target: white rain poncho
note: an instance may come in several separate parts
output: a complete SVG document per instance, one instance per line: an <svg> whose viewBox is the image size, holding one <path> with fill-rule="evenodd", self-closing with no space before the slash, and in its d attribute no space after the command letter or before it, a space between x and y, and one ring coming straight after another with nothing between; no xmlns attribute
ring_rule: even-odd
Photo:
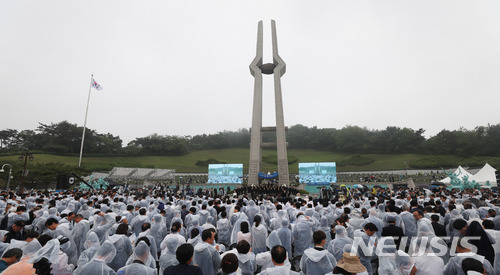
<svg viewBox="0 0 500 275"><path fill-rule="evenodd" d="M151 248L143 241L141 241L135 246L133 254L127 259L126 265L132 264L135 260L140 260L144 265L152 268L156 270L156 263L155 259L151 254ZM146 257L146 254L142 252L144 248L145 247L149 248L149 252ZM139 246L139 251L138 249Z"/></svg>
<svg viewBox="0 0 500 275"><path fill-rule="evenodd" d="M299 273L294 271L292 271L290 270L290 266L284 265L286 266L275 266L268 268L260 273L258 274L263 275L299 275Z"/></svg>
<svg viewBox="0 0 500 275"><path fill-rule="evenodd" d="M35 263L42 259L42 258L46 258L50 263L54 263L57 261L60 249L59 241L57 239L53 239L49 241L28 260L28 262L33 263Z"/></svg>
<svg viewBox="0 0 500 275"><path fill-rule="evenodd" d="M295 247L294 257L304 254L303 253L306 249L312 246L312 231L313 223L309 222L304 216L300 216L297 221L292 231L293 239Z"/></svg>
<svg viewBox="0 0 500 275"><path fill-rule="evenodd" d="M43 247L41 245L36 238L22 248L23 252L22 259L26 258L30 258L32 256L39 250Z"/></svg>
<svg viewBox="0 0 500 275"><path fill-rule="evenodd" d="M377 207L378 212L377 214L379 215L377 215L381 220L385 220L384 219L386 215L385 210L386 212L386 205L384 204L378 204Z"/></svg>
<svg viewBox="0 0 500 275"><path fill-rule="evenodd" d="M164 223L162 215L158 214L156 214L153 219L152 226L151 224L150 234L155 240L157 248L157 251L160 251L160 245L164 238L167 234L167 229L165 223Z"/></svg>
<svg viewBox="0 0 500 275"><path fill-rule="evenodd" d="M48 230L45 225L45 223L47 219L47 217L40 217L37 221L35 225L36 230L40 235L44 234Z"/></svg>
<svg viewBox="0 0 500 275"><path fill-rule="evenodd" d="M68 275L72 274L74 267L72 264L68 264L68 256L61 251L60 247L59 240L53 239L48 242L27 261L30 263L36 263L43 258L45 258L51 263L50 268L52 268L51 273L61 275Z"/></svg>
<svg viewBox="0 0 500 275"><path fill-rule="evenodd" d="M332 239L331 236L331 230L330 225L328 222L328 218L325 216L324 216L320 218L320 222L318 230L320 230L324 232L326 236L326 243L325 247L329 247L328 246Z"/></svg>
<svg viewBox="0 0 500 275"><path fill-rule="evenodd" d="M155 267L156 263L150 254L150 249L145 242L141 241L135 248L134 253L131 257L130 261L128 261L126 266L119 269L117 273L120 274L126 274L135 275L139 274L144 275L156 275L157 271Z"/></svg>
<svg viewBox="0 0 500 275"><path fill-rule="evenodd" d="M61 250L68 256L68 260L69 264L71 264L76 265L78 260L76 244L74 240L71 232L68 228L63 225L58 225L55 230L50 230L46 233L48 234L54 238L59 238L57 237L62 236L69 239L67 243L68 245L61 247Z"/></svg>
<svg viewBox="0 0 500 275"><path fill-rule="evenodd" d="M64 214L69 214L71 212L75 212L75 204L73 203L68 203L66 208L65 208L61 211L61 215Z"/></svg>
<svg viewBox="0 0 500 275"><path fill-rule="evenodd" d="M99 248L100 243L99 239L95 233L91 232L88 236L86 242L85 240L84 246L85 250L81 253L77 263L78 266L82 266L87 263L90 262L93 257Z"/></svg>
<svg viewBox="0 0 500 275"><path fill-rule="evenodd" d="M283 219L285 220L282 220L282 226L277 232L281 242L281 244L287 251L288 256L291 258L292 256L292 243L293 241L292 236L292 231L288 228L289 226L289 222L287 219Z"/></svg>
<svg viewBox="0 0 500 275"><path fill-rule="evenodd" d="M251 225L254 221L253 220L256 214L258 214L260 209L259 208L252 199L249 203L249 205L246 209L246 214L248 217L248 219Z"/></svg>
<svg viewBox="0 0 500 275"><path fill-rule="evenodd" d="M53 207L48 209L48 215L47 219L51 218L55 218L58 222L60 220L59 213L58 215L58 210L55 208Z"/></svg>
<svg viewBox="0 0 500 275"><path fill-rule="evenodd" d="M199 211L199 219L198 224L201 225L205 224L207 220L210 215L210 214L207 209L203 209Z"/></svg>
<svg viewBox="0 0 500 275"><path fill-rule="evenodd" d="M81 214L84 218L88 220L92 214L91 210L90 210L88 205L87 204L83 204L80 209L79 209L77 214Z"/></svg>
<svg viewBox="0 0 500 275"><path fill-rule="evenodd" d="M183 225L183 220L181 219L181 215L180 211L176 210L174 212L174 216L172 219L168 229L170 232L173 223L178 222L181 224L181 229L179 233L181 235L185 237L187 236L185 227Z"/></svg>
<svg viewBox="0 0 500 275"><path fill-rule="evenodd" d="M205 231L205 229L209 229L211 228L217 231L216 225L214 225L215 221L214 223L214 218L211 216L210 215L207 219L206 223L202 225L202 227Z"/></svg>
<svg viewBox="0 0 500 275"><path fill-rule="evenodd" d="M266 245L269 250L271 250L274 246L278 245L282 245L282 244L277 231L272 231L269 235L266 240Z"/></svg>
<svg viewBox="0 0 500 275"><path fill-rule="evenodd" d="M444 267L444 263L442 259L433 253L433 248L431 244L430 238L424 237L418 237L414 243L413 241L414 251L413 258L414 264L419 274L442 274Z"/></svg>
<svg viewBox="0 0 500 275"><path fill-rule="evenodd" d="M266 247L267 231L266 227L261 222L258 227L252 226L252 242L251 247L252 245L252 251L256 254L266 251Z"/></svg>
<svg viewBox="0 0 500 275"><path fill-rule="evenodd" d="M457 209L453 209L450 214L448 226L446 227L447 233L448 236L452 236L452 234L455 230L453 226L454 221L458 219L463 219L463 217L459 212Z"/></svg>
<svg viewBox="0 0 500 275"><path fill-rule="evenodd" d="M402 275L409 275L414 265L413 259L406 253L400 250L399 249L396 253L395 261L398 268Z"/></svg>
<svg viewBox="0 0 500 275"><path fill-rule="evenodd" d="M467 258L473 258L481 262L482 262L484 269L487 273L488 274L494 274L493 272L493 268L488 260L485 259L485 257L475 253L469 252L465 252L467 253L457 253L455 257L451 257L449 261L445 266L443 274L446 275L464 275L464 273L462 269L462 261Z"/></svg>
<svg viewBox="0 0 500 275"><path fill-rule="evenodd" d="M133 219L131 223L131 228L136 237L137 236L142 232L142 225L145 223L149 222L147 215L139 215L134 218Z"/></svg>
<svg viewBox="0 0 500 275"><path fill-rule="evenodd" d="M107 265L112 261L116 254L116 250L114 246L109 241L105 241L99 248L94 256L91 261L82 266L80 266L75 270L74 274L81 275L107 275L116 274L114 270Z"/></svg>
<svg viewBox="0 0 500 275"><path fill-rule="evenodd" d="M365 254L365 251L359 246L363 245L359 243L358 244L357 246L354 240L358 242L362 242L364 246L368 248L368 249L373 248L371 239L363 230L357 230L354 232L354 236L353 245L354 247L358 247L357 251L353 251L360 259L360 261L367 270L368 274L373 274L372 270L371 261L371 255L367 254ZM375 237L375 234L372 236ZM345 246L344 249L346 248Z"/></svg>
<svg viewBox="0 0 500 275"><path fill-rule="evenodd" d="M167 235L163 240L160 245L161 251L162 256L165 252L166 247L167 249L167 244L169 240L169 239L174 238L178 239L178 245L177 247L181 245L182 244L186 243L186 241L185 237L176 232L175 232Z"/></svg>
<svg viewBox="0 0 500 275"><path fill-rule="evenodd" d="M10 228L16 221L21 220L25 222L25 223L29 221L30 218L28 213L24 212L20 213L22 214L12 213L11 212L8 216L8 228Z"/></svg>
<svg viewBox="0 0 500 275"><path fill-rule="evenodd" d="M80 222L76 223L72 231L73 239L75 242L77 249L77 256L79 257L81 253L84 249L84 245L86 238L87 235L90 230L90 225L88 221L83 219Z"/></svg>
<svg viewBox="0 0 500 275"><path fill-rule="evenodd" d="M307 275L325 274L331 272L337 263L333 255L326 250L318 250L314 248L309 248L304 251L300 263L301 272Z"/></svg>
<svg viewBox="0 0 500 275"><path fill-rule="evenodd" d="M328 251L334 256L337 261L339 261L343 256L344 251L343 250L346 245L351 245L353 244L353 240L347 236L347 231L345 227L338 225L336 225L334 229L335 231L335 238L332 240L327 248Z"/></svg>
<svg viewBox="0 0 500 275"><path fill-rule="evenodd" d="M244 275L252 275L254 274L256 265L255 260L255 255L253 252L249 252L246 254L237 253L237 251L233 254L237 255L237 256L239 264L239 269L241 270L241 274Z"/></svg>
<svg viewBox="0 0 500 275"><path fill-rule="evenodd" d="M0 255L4 255L3 254L9 246L9 243L4 243L4 240L6 236L7 233L8 235L8 231L6 230L0 230Z"/></svg>
<svg viewBox="0 0 500 275"><path fill-rule="evenodd" d="M397 249L393 237L383 237L377 240L378 245L376 249L377 253L379 259L378 274L383 274L400 275L401 273L398 268L395 261Z"/></svg>
<svg viewBox="0 0 500 275"><path fill-rule="evenodd" d="M165 205L164 212L165 210L164 218L166 227L167 227L168 232L170 232L170 228L168 228L171 222L173 217L174 217L174 212L171 206L169 205Z"/></svg>
<svg viewBox="0 0 500 275"><path fill-rule="evenodd" d="M176 249L178 248L179 244L179 240L176 238L171 238L167 240L166 246L167 246L164 253L160 258L159 262L160 268L160 273L158 274L163 274L164 270L168 268L170 266L179 264L176 258Z"/></svg>
<svg viewBox="0 0 500 275"><path fill-rule="evenodd" d="M129 256L133 253L133 249L129 238L125 235L119 234L111 235L108 240L113 244L116 250L116 255L108 265L114 270L116 271L125 265Z"/></svg>
<svg viewBox="0 0 500 275"><path fill-rule="evenodd" d="M248 224L248 220L246 216L247 215L240 215L241 218L237 220L234 224L231 235L230 244L238 243L237 242L237 235L241 230L241 223L243 222L247 222Z"/></svg>
<svg viewBox="0 0 500 275"><path fill-rule="evenodd" d="M256 265L263 267L261 269L262 273L263 271L276 266L274 264L272 261L272 259L271 252L269 251L266 252L257 254L255 258ZM287 258L284 262L284 266L286 266L289 270L291 267L291 265L289 260L288 259L289 256L287 252Z"/></svg>
<svg viewBox="0 0 500 275"><path fill-rule="evenodd" d="M383 224L382 220L379 218L378 219L378 214L376 210L375 209L371 209L369 213L369 217L361 224L361 228L365 228L363 227L368 223L374 223L378 230L375 234L378 237L376 238L380 238L382 233L383 227L384 227Z"/></svg>
<svg viewBox="0 0 500 275"><path fill-rule="evenodd" d="M199 222L200 216L196 214L192 214L190 213L186 215L184 219L184 223L187 228L191 228L193 226L192 222L195 220L198 220Z"/></svg>
<svg viewBox="0 0 500 275"><path fill-rule="evenodd" d="M449 250L447 245L445 241L442 239L436 236L432 227L433 226L426 223L422 223L422 225L418 228L417 239L421 239L421 243L424 242L429 242L437 244L438 245L431 245L432 253L433 251L436 255L440 255L439 257L443 260L444 264L448 263L449 259ZM445 251L447 252L445 253L441 253ZM417 252L418 253L419 252L415 250L415 252ZM426 238L424 239L421 238Z"/></svg>
<svg viewBox="0 0 500 275"><path fill-rule="evenodd" d="M416 221L412 213L411 213L407 211L403 211L400 215L402 219L403 225L404 223L405 232L405 236L406 236L410 239L417 236L417 226Z"/></svg>
<svg viewBox="0 0 500 275"><path fill-rule="evenodd" d="M188 236L186 237L191 237L191 233L192 229L197 228L199 232L200 236L204 229L202 226L200 226L199 220L194 220L192 221L192 225L188 230Z"/></svg>
<svg viewBox="0 0 500 275"><path fill-rule="evenodd" d="M208 243L204 242L195 246L194 249L193 263L199 266L203 271L203 275L214 275L218 272L220 265L221 258L217 250L211 245Z"/></svg>
<svg viewBox="0 0 500 275"><path fill-rule="evenodd" d="M92 229L88 232L95 232L99 239L101 244L106 240L108 239L108 230L111 229L115 222L115 220L111 215L107 214L103 216L95 215L94 225Z"/></svg>

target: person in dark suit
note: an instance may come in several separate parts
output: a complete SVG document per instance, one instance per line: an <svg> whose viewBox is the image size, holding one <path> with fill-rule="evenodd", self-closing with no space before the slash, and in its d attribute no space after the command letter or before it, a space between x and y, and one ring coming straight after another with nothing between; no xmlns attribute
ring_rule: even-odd
<svg viewBox="0 0 500 275"><path fill-rule="evenodd" d="M398 226L395 225L396 220L396 216L389 215L387 218L388 226L383 228L382 233L382 237L387 237L391 236L394 238L396 247L399 248L400 243L401 241L401 237L405 236L404 235L404 232L402 228Z"/></svg>
<svg viewBox="0 0 500 275"><path fill-rule="evenodd" d="M432 226L433 228L436 235L436 236L441 237L446 237L447 235L445 226L441 224L439 224L439 216L438 214L434 214L431 216Z"/></svg>
<svg viewBox="0 0 500 275"><path fill-rule="evenodd" d="M203 275L201 268L197 266L190 265L193 259L194 252L194 248L190 243L185 243L178 247L176 251L176 258L179 263L178 265L170 266L164 271L163 275L180 275L178 274L187 275Z"/></svg>

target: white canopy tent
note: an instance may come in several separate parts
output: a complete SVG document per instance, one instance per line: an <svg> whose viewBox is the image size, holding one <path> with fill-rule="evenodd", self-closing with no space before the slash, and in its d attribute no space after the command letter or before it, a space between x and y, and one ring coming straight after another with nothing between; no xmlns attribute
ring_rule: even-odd
<svg viewBox="0 0 500 275"><path fill-rule="evenodd" d="M465 176L466 177L467 177L469 181L472 181L473 177L473 175L465 170L463 167L459 166L454 172L458 179L463 180ZM448 177L441 180L439 181L446 184L450 184L451 183L451 179L452 178Z"/></svg>
<svg viewBox="0 0 500 275"><path fill-rule="evenodd" d="M491 187L496 186L497 186L496 179L496 174L495 176L496 169L487 163L486 163L483 168L474 175L472 179L473 180L478 183L482 185L486 185L489 181Z"/></svg>

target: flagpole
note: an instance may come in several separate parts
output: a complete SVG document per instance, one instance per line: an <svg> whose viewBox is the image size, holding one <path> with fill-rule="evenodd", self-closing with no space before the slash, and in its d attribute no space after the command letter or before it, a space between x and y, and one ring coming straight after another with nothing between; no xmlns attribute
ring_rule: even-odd
<svg viewBox="0 0 500 275"><path fill-rule="evenodd" d="M83 132L82 137L80 153L78 167L81 167L81 163L83 150L84 142L86 127L87 118L88 112L88 108L90 100L91 90L92 86L93 74L91 74L91 76L89 88L88 99L86 108L86 112L85 116Z"/></svg>

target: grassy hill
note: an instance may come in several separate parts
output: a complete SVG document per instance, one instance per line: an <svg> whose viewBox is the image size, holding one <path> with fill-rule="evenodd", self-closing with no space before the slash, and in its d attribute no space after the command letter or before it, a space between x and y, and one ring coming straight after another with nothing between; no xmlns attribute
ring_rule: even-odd
<svg viewBox="0 0 500 275"><path fill-rule="evenodd" d="M383 154L343 154L324 151L312 150L290 149L288 153L290 162L289 169L290 173L298 173L298 162L338 162L337 172L358 171L389 170L395 170L409 168L428 168L433 169L455 167L459 165L474 167L482 166L485 162L489 162L493 167L500 168L500 158L490 157L461 158L454 156L433 156L414 154L389 155ZM245 174L248 170L249 149L221 149L219 150L211 150L195 151L183 156L151 156L129 157L83 157L82 164L86 169L94 171L107 171L115 167L131 167L154 168L174 169L178 172L207 172L207 166L196 166L196 162L200 160L215 159L221 162L230 163L243 163ZM33 163L62 163L76 166L78 162L78 156L62 156L43 154L36 154ZM263 150L263 156L262 171L273 171L277 170L276 164L271 162L276 159L276 152L272 150ZM12 156L0 156L0 164L10 163L16 166L22 165L16 154Z"/></svg>

